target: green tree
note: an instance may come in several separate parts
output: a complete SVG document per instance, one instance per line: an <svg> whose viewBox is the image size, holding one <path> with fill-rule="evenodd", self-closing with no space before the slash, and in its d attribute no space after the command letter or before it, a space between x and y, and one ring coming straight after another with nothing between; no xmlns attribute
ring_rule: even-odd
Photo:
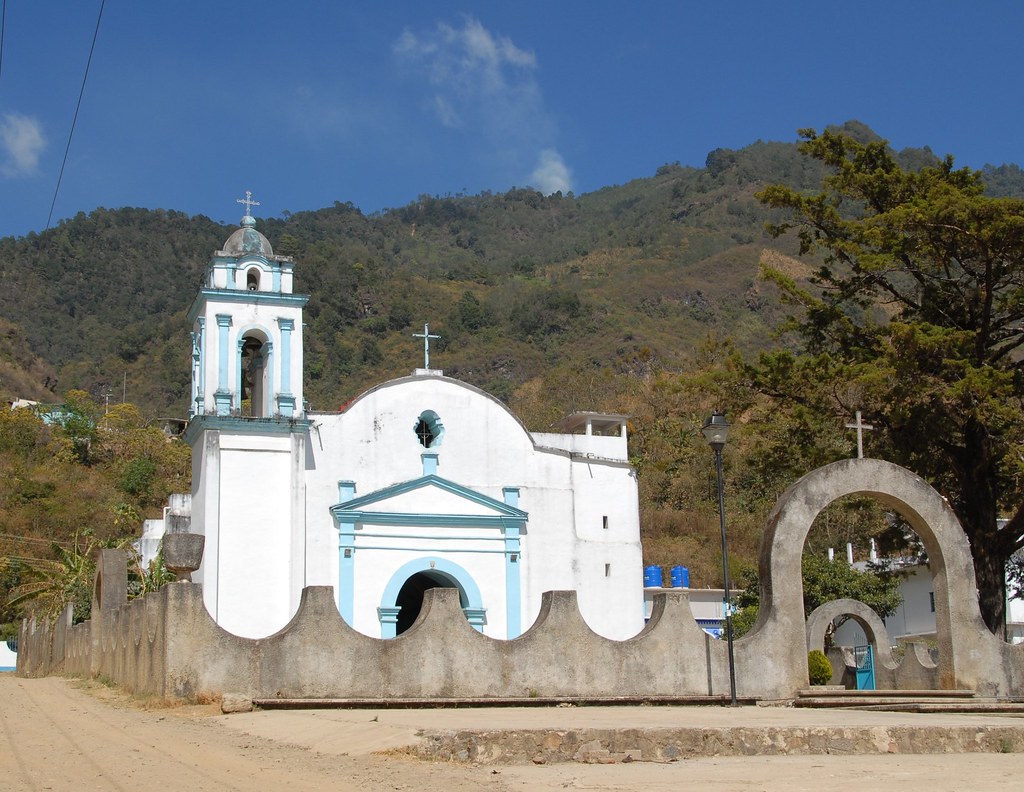
<svg viewBox="0 0 1024 792"><path fill-rule="evenodd" d="M71 390L66 393L64 403L50 413L52 421L62 430L63 438L67 446L67 454L75 460L87 464L91 462L92 445L97 433L97 423L102 411L87 392L79 390Z"/></svg>
<svg viewBox="0 0 1024 792"><path fill-rule="evenodd" d="M785 300L798 309L787 327L804 339L802 354L783 352L763 356L751 370L754 383L781 398L844 414L861 408L879 429L872 441L886 456L927 478L950 502L971 541L983 617L992 630L1003 629L1006 561L1024 544L1024 510L1021 506L1022 445L1024 428L1024 200L986 197L980 172L955 168L951 156L916 170L905 170L885 141L859 142L841 132L802 130L802 152L830 168L820 191L810 194L775 184L757 196L770 207L787 211L791 219L769 228L776 237L797 228L801 254L818 256L820 263L806 287L778 270L766 269L764 274L781 288ZM1003 528L998 519L1002 509L1011 515Z"/></svg>

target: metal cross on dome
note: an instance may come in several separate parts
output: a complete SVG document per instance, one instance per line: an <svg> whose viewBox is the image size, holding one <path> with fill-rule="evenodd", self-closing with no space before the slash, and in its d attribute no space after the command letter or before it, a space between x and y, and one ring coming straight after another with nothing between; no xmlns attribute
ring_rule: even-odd
<svg viewBox="0 0 1024 792"><path fill-rule="evenodd" d="M261 205L259 201L252 200L251 196L252 192L247 190L245 199L236 199L237 204L238 203L244 204L246 208L246 216L251 216L251 207Z"/></svg>
<svg viewBox="0 0 1024 792"><path fill-rule="evenodd" d="M424 333L414 333L413 337L424 339L424 356L425 358L424 369L429 370L430 339L440 339L441 335L431 334L429 332L429 323L424 323Z"/></svg>

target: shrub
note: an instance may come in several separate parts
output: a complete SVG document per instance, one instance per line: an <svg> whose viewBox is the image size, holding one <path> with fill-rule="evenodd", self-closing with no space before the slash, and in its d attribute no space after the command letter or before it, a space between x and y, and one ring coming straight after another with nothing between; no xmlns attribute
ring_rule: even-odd
<svg viewBox="0 0 1024 792"><path fill-rule="evenodd" d="M821 650L812 650L808 655L808 660L809 680L812 685L826 685L831 679L833 674L833 670L829 660Z"/></svg>

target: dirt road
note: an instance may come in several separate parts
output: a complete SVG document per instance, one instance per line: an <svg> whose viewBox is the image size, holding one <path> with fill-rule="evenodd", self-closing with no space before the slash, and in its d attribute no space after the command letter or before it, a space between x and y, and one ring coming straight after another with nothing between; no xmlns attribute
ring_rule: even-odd
<svg viewBox="0 0 1024 792"><path fill-rule="evenodd" d="M401 755L371 753L409 742L417 730L402 717L385 724L369 713L333 718L322 712L268 712L249 717L221 716L214 706L151 707L102 686L54 678L22 679L0 672L0 786L5 790L137 790L141 788L207 790L424 790L428 792L460 792L464 790L643 790L671 792L714 786L716 792L747 790L790 792L821 789L823 784L900 784L904 788L930 790L1019 789L1024 772L1024 754L967 754L908 756L798 756L690 759L670 764L637 763L613 765L469 766L420 762Z"/></svg>
<svg viewBox="0 0 1024 792"><path fill-rule="evenodd" d="M461 791L485 789L508 790L491 771L452 765L434 765L403 758L395 759L368 754L320 753L224 728L215 716L217 708L189 706L145 710L121 694L95 685L83 692L75 682L57 678L21 679L4 672L0 679L0 787L11 790L92 790L187 789L197 792L233 790L391 790L414 789Z"/></svg>

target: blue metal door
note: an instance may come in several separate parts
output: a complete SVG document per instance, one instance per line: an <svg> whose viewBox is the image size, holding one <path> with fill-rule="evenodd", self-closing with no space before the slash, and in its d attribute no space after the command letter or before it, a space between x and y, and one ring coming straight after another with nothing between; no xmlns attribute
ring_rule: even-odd
<svg viewBox="0 0 1024 792"><path fill-rule="evenodd" d="M876 690L873 662L873 648L871 645L854 647L854 657L856 664L856 688L859 690Z"/></svg>

